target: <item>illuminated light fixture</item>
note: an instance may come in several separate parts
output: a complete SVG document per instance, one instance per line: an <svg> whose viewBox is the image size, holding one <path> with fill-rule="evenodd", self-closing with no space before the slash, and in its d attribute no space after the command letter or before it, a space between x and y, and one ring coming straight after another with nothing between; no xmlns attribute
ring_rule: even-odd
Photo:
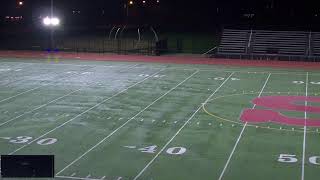
<svg viewBox="0 0 320 180"><path fill-rule="evenodd" d="M21 6L25 3L23 1L19 1L18 4L19 5Z"/></svg>
<svg viewBox="0 0 320 180"><path fill-rule="evenodd" d="M60 24L60 20L59 19L54 17L54 18L51 19L51 24L54 26L56 26Z"/></svg>
<svg viewBox="0 0 320 180"><path fill-rule="evenodd" d="M51 19L49 17L45 17L43 20L43 24L47 26L49 26L51 23Z"/></svg>
<svg viewBox="0 0 320 180"><path fill-rule="evenodd" d="M60 20L57 18L56 17L50 18L48 16L43 19L43 24L46 26L58 26L60 24Z"/></svg>
<svg viewBox="0 0 320 180"><path fill-rule="evenodd" d="M157 0L157 3L161 2L159 1L161 0Z"/></svg>
<svg viewBox="0 0 320 180"><path fill-rule="evenodd" d="M144 5L146 2L145 0L142 1Z"/></svg>
<svg viewBox="0 0 320 180"><path fill-rule="evenodd" d="M133 1L131 0L129 2L130 5L133 5Z"/></svg>

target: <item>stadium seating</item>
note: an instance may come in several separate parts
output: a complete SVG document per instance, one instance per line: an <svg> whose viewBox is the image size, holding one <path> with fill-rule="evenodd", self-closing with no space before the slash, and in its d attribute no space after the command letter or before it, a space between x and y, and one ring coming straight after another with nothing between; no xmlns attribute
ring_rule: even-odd
<svg viewBox="0 0 320 180"><path fill-rule="evenodd" d="M253 37L251 51L252 54L257 55L276 54L282 56L280 55L297 56L305 56L307 55L308 33L304 32L282 31L255 31Z"/></svg>
<svg viewBox="0 0 320 180"><path fill-rule="evenodd" d="M276 31L254 30L246 30L224 29L216 55L221 56L225 56L229 57L233 55L239 55L245 57L252 57L256 58L263 57L284 57L288 59L314 59L320 56L320 33L315 33L299 31Z"/></svg>
<svg viewBox="0 0 320 180"><path fill-rule="evenodd" d="M248 41L249 31L244 30L240 30L224 29L219 48L218 49L218 54L237 54L241 55L242 54L246 54L247 49L246 46L248 43Z"/></svg>
<svg viewBox="0 0 320 180"><path fill-rule="evenodd" d="M310 47L311 45L310 55L314 57L314 56L319 57L320 55L320 33L318 32L316 33L312 33L311 38Z"/></svg>

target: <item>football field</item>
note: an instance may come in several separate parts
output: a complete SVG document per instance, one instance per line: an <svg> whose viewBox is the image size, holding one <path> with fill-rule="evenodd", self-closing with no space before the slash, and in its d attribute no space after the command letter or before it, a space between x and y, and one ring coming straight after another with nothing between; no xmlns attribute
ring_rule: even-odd
<svg viewBox="0 0 320 180"><path fill-rule="evenodd" d="M320 71L297 69L219 66L215 65L186 65L134 62L119 62L97 61L30 59L16 59L0 58L0 155L55 155L55 179L147 180L317 180L320 176Z"/></svg>

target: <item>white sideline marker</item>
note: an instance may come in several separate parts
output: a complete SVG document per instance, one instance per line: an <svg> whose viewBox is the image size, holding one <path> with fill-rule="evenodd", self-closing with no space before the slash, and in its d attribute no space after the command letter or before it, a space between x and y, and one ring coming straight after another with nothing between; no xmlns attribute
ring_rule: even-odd
<svg viewBox="0 0 320 180"><path fill-rule="evenodd" d="M233 148L229 157L222 171L218 180L222 180L223 177L225 172L236 149L244 131L246 128L248 123L246 122L243 127L237 140L234 147ZM259 97L260 97L268 82L271 75L271 73L269 73L267 78L258 96ZM252 109L254 109L256 105L253 105Z"/></svg>
<svg viewBox="0 0 320 180"><path fill-rule="evenodd" d="M193 118L199 111L203 106L202 102L199 107L197 109L189 118L181 127L175 134L162 148L154 157L138 174L133 180L137 180L145 171L155 160L167 147L174 139L183 129ZM228 78L224 80L222 84L205 100L204 104L205 104L211 99L213 95L217 93L222 86L229 80L234 73L234 72L230 74Z"/></svg>
<svg viewBox="0 0 320 180"><path fill-rule="evenodd" d="M128 120L112 132L95 145L93 146L88 150L84 153L69 164L57 173L55 174L58 175L75 163L81 159L87 154L93 150L108 139L114 134L117 132L129 123L136 117L139 116L139 115L150 107L168 94L172 91L174 90L182 84L188 80L200 71L198 70L192 74L174 87L169 90L147 106L139 112L134 116ZM153 76L154 75L150 76L147 78L153 77Z"/></svg>

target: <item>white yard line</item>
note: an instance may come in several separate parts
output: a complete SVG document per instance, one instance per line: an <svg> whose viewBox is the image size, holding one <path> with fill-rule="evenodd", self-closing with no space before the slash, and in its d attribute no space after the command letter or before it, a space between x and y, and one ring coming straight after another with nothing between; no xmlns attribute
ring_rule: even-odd
<svg viewBox="0 0 320 180"><path fill-rule="evenodd" d="M112 132L107 136L97 143L84 153L69 164L57 173L56 175L58 175L60 174L75 163L81 159L86 155L97 147L108 139L114 134L124 127L125 126L142 113L150 107L168 94L174 90L182 84L191 78L200 71L196 71L188 77L182 81L174 87L172 88L164 94L162 95L147 106L132 117L127 121L124 123L119 127Z"/></svg>
<svg viewBox="0 0 320 180"><path fill-rule="evenodd" d="M7 101L11 99L19 96L27 93L38 89L47 85L42 85L40 86L39 86L35 88L25 91L10 97L0 100L0 103Z"/></svg>
<svg viewBox="0 0 320 180"><path fill-rule="evenodd" d="M86 110L75 116L69 120L58 126L45 133L32 141L31 141L23 146L22 146L19 148L10 153L9 155L11 155L26 147L36 141L43 137L60 128L71 122L77 118L88 112L104 103L117 96L125 92L131 88L136 86L141 83L147 80L155 75L159 73L164 70L161 70L159 71L148 77L147 77L140 81L128 87L113 95L112 96L105 99L102 102L98 103L90 108Z"/></svg>
<svg viewBox="0 0 320 180"><path fill-rule="evenodd" d="M305 101L305 105L304 120L305 118L304 130L303 147L302 161L301 176L301 180L304 180L305 170L305 157L306 151L305 153L306 149L306 128L307 130L306 123L307 115L306 106L308 105L307 101ZM308 88L309 78L309 74L307 71L306 78L306 83L305 92L305 96L308 97Z"/></svg>
<svg viewBox="0 0 320 180"><path fill-rule="evenodd" d="M246 122L243 127L238 138L237 139L237 140L227 161L220 175L219 180L223 180L222 179L229 164L238 145L247 126L247 122ZM268 82L271 75L271 74L270 72L259 94L258 97L260 97L264 90ZM253 110L256 106L256 105L255 103L252 108Z"/></svg>
<svg viewBox="0 0 320 180"><path fill-rule="evenodd" d="M27 114L31 113L44 107L48 105L58 101L64 98L64 97L71 96L75 93L79 91L84 87L92 87L90 86L79 86L82 87L78 89L60 97L53 100L45 104L39 106L31 110L24 113L9 120L2 123L0 121L0 127L19 118ZM120 70L124 69L128 69L127 70L131 69L135 67L140 64L136 64L132 66L125 66L125 67L120 69ZM95 67L92 67L89 69L93 68Z"/></svg>
<svg viewBox="0 0 320 180"><path fill-rule="evenodd" d="M42 87L48 86L49 85L53 83L49 83L47 84L38 86L38 87L30 89L30 90L25 91L13 96L6 98L2 100L0 100L0 103L7 101L11 99L27 93L38 89ZM59 76L55 76L54 78L51 79L55 79L61 75L57 75ZM72 75L68 76L62 78L66 78L72 76L74 75ZM85 71L92 68L94 67L89 67L91 68L87 68ZM43 82L42 80L41 82Z"/></svg>
<svg viewBox="0 0 320 180"><path fill-rule="evenodd" d="M133 180L135 180L139 178L148 168L157 158L167 147L174 139L183 129L193 118L198 112L202 107L204 105L211 99L213 95L215 95L226 82L233 76L234 72L233 73L229 75L227 79L225 79L221 85L217 88L216 89L205 101L205 102L201 104L198 108L189 118L181 127L174 135L162 148L153 158L136 176Z"/></svg>
<svg viewBox="0 0 320 180"><path fill-rule="evenodd" d="M101 178L85 178L81 177L67 176L55 176L55 178L69 179L84 180L101 180Z"/></svg>
<svg viewBox="0 0 320 180"><path fill-rule="evenodd" d="M78 89L67 94L53 100L49 102L39 106L31 110L24 113L13 118L2 123L0 121L0 127L17 119L27 114L31 113L44 107L48 105L58 101L66 97L71 95L72 94L81 90L81 89L82 88Z"/></svg>

